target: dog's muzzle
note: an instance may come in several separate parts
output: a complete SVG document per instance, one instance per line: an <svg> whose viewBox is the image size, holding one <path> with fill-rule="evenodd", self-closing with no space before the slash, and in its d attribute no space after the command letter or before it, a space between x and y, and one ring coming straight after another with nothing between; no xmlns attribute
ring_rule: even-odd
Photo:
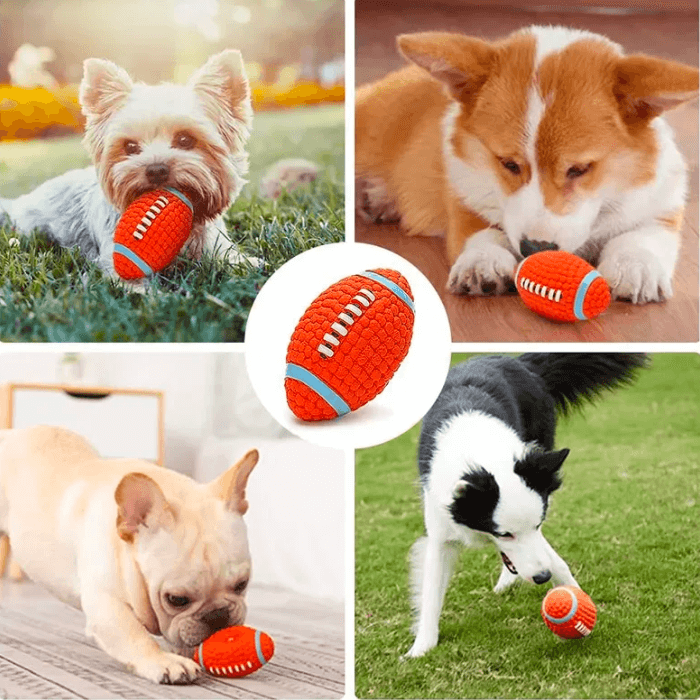
<svg viewBox="0 0 700 700"><path fill-rule="evenodd" d="M517 575L518 573L515 567L509 558L500 550L500 554L504 564L510 573Z"/></svg>

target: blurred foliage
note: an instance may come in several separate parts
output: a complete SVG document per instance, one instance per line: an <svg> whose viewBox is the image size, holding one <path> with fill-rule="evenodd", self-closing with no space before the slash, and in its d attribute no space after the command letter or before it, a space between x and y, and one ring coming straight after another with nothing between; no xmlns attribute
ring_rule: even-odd
<svg viewBox="0 0 700 700"><path fill-rule="evenodd" d="M78 86L70 85L53 92L43 88L23 88L0 84L0 140L28 139L70 133L82 133L84 121L78 100ZM325 87L310 81L300 81L293 85L271 85L259 83L251 83L251 100L255 111L265 111L328 103L343 102L345 94L344 85Z"/></svg>

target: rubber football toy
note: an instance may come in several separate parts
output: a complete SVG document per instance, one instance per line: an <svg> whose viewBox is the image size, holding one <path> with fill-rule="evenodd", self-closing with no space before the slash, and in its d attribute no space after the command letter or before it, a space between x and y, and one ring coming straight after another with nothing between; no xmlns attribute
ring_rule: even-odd
<svg viewBox="0 0 700 700"><path fill-rule="evenodd" d="M258 670L270 660L274 653L274 643L271 637L264 632L245 626L235 626L220 630L208 638L197 647L194 654L194 661L210 674L222 677L237 678L246 676Z"/></svg>
<svg viewBox="0 0 700 700"><path fill-rule="evenodd" d="M574 586L559 586L550 590L545 597L542 604L541 613L546 625L561 638L574 639L588 636L595 626L597 613L596 607L591 598L580 589Z"/></svg>
<svg viewBox="0 0 700 700"><path fill-rule="evenodd" d="M408 281L398 272L387 268L363 272L347 277L330 286L311 303L298 323L289 343L286 359L285 389L288 406L299 419L306 421L320 421L340 417L365 405L384 390L408 352L412 337L414 321L414 301Z"/></svg>
<svg viewBox="0 0 700 700"><path fill-rule="evenodd" d="M578 256L564 251L547 250L528 256L520 263L515 272L515 283L517 290L525 304L533 311L552 320L570 322L594 318L606 310L609 305L611 296L609 287L606 281L595 268Z"/></svg>
<svg viewBox="0 0 700 700"><path fill-rule="evenodd" d="M183 246L191 232L193 216L192 205L185 195L171 188L164 188L146 193L134 201L124 212L115 230L113 259L116 273L124 279L136 279L159 272L172 261Z"/></svg>

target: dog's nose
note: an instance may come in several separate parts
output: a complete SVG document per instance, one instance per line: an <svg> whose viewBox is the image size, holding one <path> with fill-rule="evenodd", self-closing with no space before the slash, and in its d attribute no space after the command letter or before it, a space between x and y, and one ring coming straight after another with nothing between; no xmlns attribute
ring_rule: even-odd
<svg viewBox="0 0 700 700"><path fill-rule="evenodd" d="M520 242L520 251L522 256L526 257L535 253L547 250L558 250L558 245L554 243L542 241L535 241L528 239L522 239Z"/></svg>
<svg viewBox="0 0 700 700"><path fill-rule="evenodd" d="M213 610L203 615L199 620L209 628L210 628L213 633L228 626L229 624L229 612L228 608L225 607Z"/></svg>
<svg viewBox="0 0 700 700"><path fill-rule="evenodd" d="M156 185L161 184L167 180L169 175L169 168L166 164L160 163L155 163L147 166L146 169L146 175L150 183Z"/></svg>
<svg viewBox="0 0 700 700"><path fill-rule="evenodd" d="M537 584L541 584L545 583L551 579L551 572L547 570L539 573L533 576L533 581Z"/></svg>

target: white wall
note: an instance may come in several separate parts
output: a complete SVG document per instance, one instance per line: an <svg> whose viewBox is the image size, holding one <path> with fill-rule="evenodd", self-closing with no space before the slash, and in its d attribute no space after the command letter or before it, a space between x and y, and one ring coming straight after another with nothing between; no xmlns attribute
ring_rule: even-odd
<svg viewBox="0 0 700 700"><path fill-rule="evenodd" d="M188 474L203 482L213 479L253 446L260 449L261 458L249 485L250 510L246 516L254 562L255 582L284 587L306 594L337 600L343 600L344 582L344 468L342 452L322 448L285 436L285 432L267 413L257 399L247 377L243 353L152 352L144 347L137 352L89 351L81 354L83 385L160 390L165 394L165 421L166 429L165 466ZM31 351L0 353L0 385L10 381L60 384L64 380L59 369L64 352Z"/></svg>
<svg viewBox="0 0 700 700"><path fill-rule="evenodd" d="M80 353L82 364L82 383L103 386L158 390L165 393L165 463L168 467L192 475L197 453L212 421L212 398L215 364L215 353L147 352L141 349L138 353L100 351ZM61 383L60 365L64 352L41 352L3 353L0 357L0 384L10 381ZM242 355L239 369L244 372Z"/></svg>

